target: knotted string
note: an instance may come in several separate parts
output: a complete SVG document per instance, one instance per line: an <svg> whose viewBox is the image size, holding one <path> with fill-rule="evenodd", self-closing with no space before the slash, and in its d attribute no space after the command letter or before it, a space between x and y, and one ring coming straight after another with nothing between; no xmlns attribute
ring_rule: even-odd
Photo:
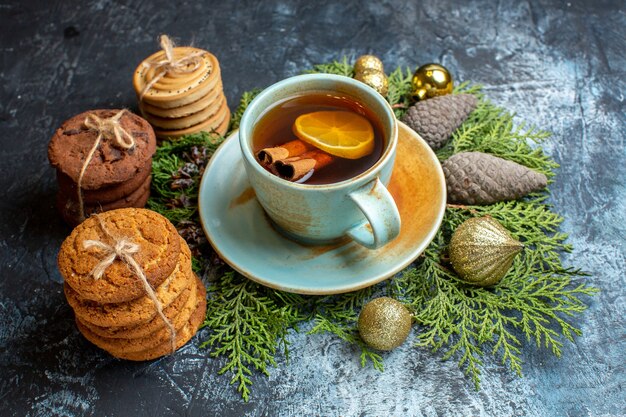
<svg viewBox="0 0 626 417"><path fill-rule="evenodd" d="M171 348L172 354L176 349L176 332L172 324L164 314L162 305L158 299L143 270L134 258L133 255L139 252L141 246L123 238L118 239L112 236L99 215L95 215L102 230L109 239L115 243L112 246L101 241L95 240L87 240L83 241L83 247L86 249L93 247L100 249L105 255L97 265L93 269L90 274L95 280L100 279L108 267L112 265L115 259L120 259L139 279L142 284L147 295L156 307L157 313L169 330L171 339Z"/></svg>
<svg viewBox="0 0 626 417"><path fill-rule="evenodd" d="M96 131L98 135L92 146L82 167L77 181L79 210L79 216L81 221L85 219L83 196L82 189L82 183L87 167L91 161L95 152L98 148L103 138L110 140L113 145L123 150L127 150L132 149L135 145L135 141L132 135L125 130L120 124L120 120L125 111L121 110L110 118L101 118L92 113L87 116L83 122L84 126L91 130Z"/></svg>
<svg viewBox="0 0 626 417"><path fill-rule="evenodd" d="M154 69L156 74L145 86L142 90L139 96L140 103L148 91L165 76L172 72L183 74L193 73L200 67L201 63L200 57L207 52L201 51L194 51L178 59L174 59L174 45L170 38L165 34L160 36L160 45L165 54L165 59L152 62L144 62L143 66Z"/></svg>

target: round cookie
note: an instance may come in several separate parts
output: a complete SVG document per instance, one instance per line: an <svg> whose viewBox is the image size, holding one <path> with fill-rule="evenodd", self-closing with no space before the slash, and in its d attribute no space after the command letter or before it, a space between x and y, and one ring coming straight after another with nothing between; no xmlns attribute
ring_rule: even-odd
<svg viewBox="0 0 626 417"><path fill-rule="evenodd" d="M152 333L138 338L107 338L95 334L77 318L76 319L80 331L93 343L115 356L122 354L138 352L153 348L161 344L170 342L171 334L168 327L163 327ZM198 303L198 294L197 285L194 278L192 281L192 294L183 307L179 314L170 321L175 330L177 331L183 328L189 320L196 308Z"/></svg>
<svg viewBox="0 0 626 417"><path fill-rule="evenodd" d="M94 205L84 205L84 211L86 216L111 210L123 208L142 208L146 205L150 195L150 191L151 177L147 177L141 186L132 193L121 199L109 203ZM74 227L82 222L79 213L79 204L74 198L63 193L59 192L56 197L56 203L57 209L66 223Z"/></svg>
<svg viewBox="0 0 626 417"><path fill-rule="evenodd" d="M175 118L184 117L205 109L219 97L223 95L223 86L221 81L219 81L214 90L210 91L207 95L189 104L179 107L167 109L163 109L144 102L140 104L140 109L142 113L147 113L158 117L167 118Z"/></svg>
<svg viewBox="0 0 626 417"><path fill-rule="evenodd" d="M183 346L194 336L205 319L206 311L206 292L200 280L198 279L199 287L200 285L199 303L186 325L177 331L176 346L177 350ZM118 358L136 361L145 361L155 359L171 353L171 345L169 341L154 348L139 352L120 354L116 355Z"/></svg>
<svg viewBox="0 0 626 417"><path fill-rule="evenodd" d="M131 326L100 326L81 320L77 317L81 324L95 334L102 337L109 338L119 338L130 339L144 337L159 330L166 326L160 316L156 315L153 319L147 322ZM162 310L167 319L171 321L179 314L185 304L189 299L193 289L193 285L190 285L168 306Z"/></svg>
<svg viewBox="0 0 626 417"><path fill-rule="evenodd" d="M151 299L143 293L142 297L127 302L103 304L81 299L75 290L66 283L64 290L68 302L73 309L76 315L81 321L100 326L134 326L145 323L153 319L158 314ZM165 309L171 304L182 294L184 290L192 285L193 281L190 276L191 264L191 255L187 245L183 243L178 263L170 276L160 285L155 290L155 295ZM136 280L135 285L139 284Z"/></svg>
<svg viewBox="0 0 626 417"><path fill-rule="evenodd" d="M85 249L83 245L85 240L96 240L110 245L114 243L101 228L99 220L103 222L111 235L117 238L124 238L140 246L140 251L132 256L143 270L149 284L154 288L158 287L175 269L181 253L181 239L172 223L160 214L150 210L134 208L126 208L105 212L96 216L91 216L73 230L63 243L57 259L59 270L65 281L81 298L102 303L121 303L145 296L143 286L138 284L136 275L121 259L116 259L104 272L101 278L97 280L91 275L94 267L100 263L105 255L102 250L95 247Z"/></svg>
<svg viewBox="0 0 626 417"><path fill-rule="evenodd" d="M213 125L217 120L222 120L226 105L226 98L222 95L215 100L215 102L210 104L210 106L187 116L173 119L171 118L164 118L153 116L149 113L145 113L144 116L154 127L170 130L180 130L206 122Z"/></svg>
<svg viewBox="0 0 626 417"><path fill-rule="evenodd" d="M156 135L161 139L169 137L176 137L198 132L203 131L214 132L223 136L227 131L231 116L230 111L226 105L224 108L219 111L220 116L215 123L212 123L212 118L206 121L182 130L155 130Z"/></svg>
<svg viewBox="0 0 626 417"><path fill-rule="evenodd" d="M123 183L92 190L82 190L82 194L83 200L86 205L102 204L112 202L123 198L131 194L139 188L147 179L151 175L152 161L148 158L143 166L139 167L130 179ZM57 170L57 181L59 185L59 192L66 196L70 196L72 199L77 200L78 187L76 183L68 176Z"/></svg>
<svg viewBox="0 0 626 417"><path fill-rule="evenodd" d="M94 155L85 172L82 182L82 189L91 190L123 183L127 181L136 173L138 168L143 167L156 151L156 138L153 130L148 121L126 110L120 120L120 124L135 140L135 147L127 151L116 148L108 139L102 139L99 148ZM92 110L80 114L71 118L63 123L53 136L48 146L48 157L52 166L68 177L74 182L78 184L79 175L87 156L99 133L84 126L84 121L90 113L102 118L110 118L121 110Z"/></svg>
<svg viewBox="0 0 626 417"><path fill-rule="evenodd" d="M176 72L167 73L147 91L139 101L144 102L165 109L180 107L196 101L205 96L216 87L221 78L219 64L217 58L207 51L191 47L175 47L173 51L174 59L177 60L192 53L200 53L199 61L200 65L195 71L187 74ZM141 97L144 88L161 72L145 64L165 60L165 51L159 51L149 57L136 68L133 79L133 85L138 97Z"/></svg>

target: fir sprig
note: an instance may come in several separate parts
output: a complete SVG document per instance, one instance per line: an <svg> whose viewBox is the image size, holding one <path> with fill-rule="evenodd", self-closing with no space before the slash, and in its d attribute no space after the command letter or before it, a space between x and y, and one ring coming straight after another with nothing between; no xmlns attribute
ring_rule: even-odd
<svg viewBox="0 0 626 417"><path fill-rule="evenodd" d="M288 331L305 318L301 315L299 306L306 304L301 296L274 291L258 285L233 271L227 273L208 288L210 296L207 305L207 313L204 325L212 330L210 337L200 347L212 347L211 357L227 357L227 364L220 369L219 373L232 372L231 384L236 384L244 400L249 401L252 370L253 369L269 376L268 366L276 366L275 357L280 346L283 346L283 354L288 358L288 345L286 338Z"/></svg>
<svg viewBox="0 0 626 417"><path fill-rule="evenodd" d="M162 142L153 157L152 168L151 198L148 202L149 208L162 214L176 225L184 221L197 221L197 199L200 182L204 166L212 154L222 142L224 138L218 135L205 132L186 136L177 140ZM182 176L187 174L190 180L187 187L177 188L174 184L180 171ZM202 161L192 160L194 148L202 154ZM181 172L186 164L193 164L198 169L191 169Z"/></svg>
<svg viewBox="0 0 626 417"><path fill-rule="evenodd" d="M411 86L412 74L409 68L407 68L403 71L400 67L389 74L388 78L389 84L387 99L394 110L395 115L399 119L407 110L411 103Z"/></svg>
<svg viewBox="0 0 626 417"><path fill-rule="evenodd" d="M323 297L316 299L313 306L314 310L314 326L309 332L309 334L327 333L332 333L350 344L355 345L360 349L360 360L361 366L365 366L370 361L375 369L383 371L383 362L382 357L367 346L359 337L356 327L358 316L361 307L372 295L374 287L370 287L357 291L340 295Z"/></svg>
<svg viewBox="0 0 626 417"><path fill-rule="evenodd" d="M329 63L318 64L313 66L311 70L304 71L304 73L327 73L346 76L349 77L354 77L354 72L353 65L348 62L348 58L344 56L341 61L335 60Z"/></svg>
<svg viewBox="0 0 626 417"><path fill-rule="evenodd" d="M244 92L241 97L240 101L236 110L233 114L231 118L230 127L231 132L239 128L240 122L244 112L247 107L254 98L260 93L261 89L252 89L254 90Z"/></svg>
<svg viewBox="0 0 626 417"><path fill-rule="evenodd" d="M415 345L442 352L442 359L454 358L478 388L485 354L489 353L497 357L516 374L522 374L521 350L525 341L547 349L556 356L561 356L564 341L582 333L569 320L586 309L583 299L598 290L585 284L582 271L562 266L561 254L572 249L558 228L563 220L546 202L547 193L535 193L523 199L484 206L448 205L441 227L431 244L419 258L396 278L366 289L342 295L322 297L304 296L276 291L259 285L227 269L210 285L205 326L212 331L202 346L212 348L211 356L226 358L226 363L219 373L231 373L231 381L247 402L254 371L267 375L270 367L275 366L277 355L289 356L287 335L303 321L313 321L309 334L330 333L360 350L360 362L364 366L370 361L375 369L383 370L383 357L366 346L358 336L356 325L361 307L374 296L383 293L400 299L413 311L419 331ZM440 162L461 151L478 151L490 153L519 163L552 177L558 165L537 146L550 134L514 122L514 116L486 100L479 86L463 82L453 92L473 94L480 98L478 107L437 154ZM526 246L524 253L516 258L512 268L499 284L489 289L470 286L459 280L448 262L447 245L454 230L469 217L493 216ZM193 150L201 149L206 160L224 138L201 133L170 142L164 142L158 150L153 162L153 191L149 206L165 215L177 225L199 224L197 205L198 185L204 165ZM398 68L390 73L388 99L397 117L401 117L411 104L411 70ZM353 76L352 66L344 56L343 60L314 66L309 72L322 72ZM231 131L237 128L243 112L260 90L244 93L231 122ZM194 264L208 264L205 255L194 259Z"/></svg>

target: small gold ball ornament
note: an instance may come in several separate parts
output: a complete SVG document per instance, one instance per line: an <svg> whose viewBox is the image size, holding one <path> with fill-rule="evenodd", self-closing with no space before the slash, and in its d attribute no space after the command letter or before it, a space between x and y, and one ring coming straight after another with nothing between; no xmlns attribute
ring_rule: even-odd
<svg viewBox="0 0 626 417"><path fill-rule="evenodd" d="M490 217L469 218L457 228L452 236L449 247L450 260L454 269L464 282L477 286L489 286L497 284L506 274L510 268L516 255L523 249L523 244L512 238L509 232L497 221Z"/></svg>
<svg viewBox="0 0 626 417"><path fill-rule="evenodd" d="M373 55L364 55L357 58L357 59L354 65L354 79L362 82L370 86L380 94L386 96L388 92L388 80L384 70L383 62L377 57Z"/></svg>
<svg viewBox="0 0 626 417"><path fill-rule="evenodd" d="M354 73L361 73L365 71L373 71L384 72L384 67L382 61L377 57L373 55L362 55L355 61L354 68Z"/></svg>
<svg viewBox="0 0 626 417"><path fill-rule="evenodd" d="M433 63L431 63L420 66L415 72L412 79L412 94L415 100L421 100L438 96L449 94L453 91L453 81L452 77L447 69L441 65Z"/></svg>
<svg viewBox="0 0 626 417"><path fill-rule="evenodd" d="M388 92L388 81L386 76L383 72L367 70L363 72L357 73L354 78L370 86L380 94L386 96Z"/></svg>
<svg viewBox="0 0 626 417"><path fill-rule="evenodd" d="M411 314L405 306L396 300L388 297L381 297L368 302L363 308L359 316L358 323L358 330L364 342L371 347L380 350L391 350L402 344L408 336L411 328L412 322Z"/></svg>

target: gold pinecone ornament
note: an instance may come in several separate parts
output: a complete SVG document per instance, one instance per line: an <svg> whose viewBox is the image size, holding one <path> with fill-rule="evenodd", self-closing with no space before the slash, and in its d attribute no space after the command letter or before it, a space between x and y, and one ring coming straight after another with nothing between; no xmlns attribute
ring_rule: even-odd
<svg viewBox="0 0 626 417"><path fill-rule="evenodd" d="M446 95L452 93L453 89L453 79L446 67L434 63L430 63L420 66L415 72L412 79L412 95L415 100L422 100L438 96Z"/></svg>
<svg viewBox="0 0 626 417"><path fill-rule="evenodd" d="M368 85L385 97L388 92L388 80L384 70L383 62L377 57L373 55L363 55L356 60L354 66L354 79L358 80Z"/></svg>
<svg viewBox="0 0 626 417"><path fill-rule="evenodd" d="M420 101L410 107L401 120L420 135L429 145L434 151L444 146L452 134L468 117L472 111L476 108L478 101L474 95L468 94L456 94L432 98L424 101Z"/></svg>
<svg viewBox="0 0 626 417"><path fill-rule="evenodd" d="M446 179L448 202L475 205L483 205L520 198L532 192L541 190L547 186L547 178L544 174L537 172L517 163L488 154L479 152L461 152L450 157L441 165Z"/></svg>
<svg viewBox="0 0 626 417"><path fill-rule="evenodd" d="M472 285L485 287L497 284L508 272L517 254L523 249L523 245L512 237L506 228L493 218L489 217L469 218L459 226L453 234L448 248L450 260L454 269L463 281Z"/></svg>
<svg viewBox="0 0 626 417"><path fill-rule="evenodd" d="M361 337L366 344L375 349L387 351L395 348L402 344L409 335L412 323L412 318L410 313L406 307L396 300L388 297L381 297L368 302L363 308L359 316L358 323L358 327Z"/></svg>

